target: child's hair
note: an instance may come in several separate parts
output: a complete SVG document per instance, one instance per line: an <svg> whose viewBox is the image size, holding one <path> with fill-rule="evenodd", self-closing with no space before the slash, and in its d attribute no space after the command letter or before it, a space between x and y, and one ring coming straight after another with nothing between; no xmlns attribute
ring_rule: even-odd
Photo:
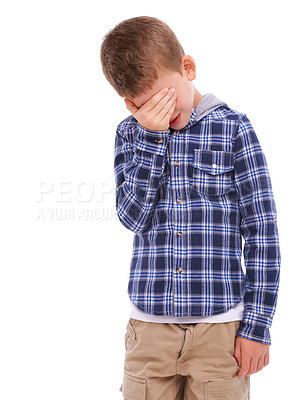
<svg viewBox="0 0 308 400"><path fill-rule="evenodd" d="M160 73L177 71L182 75L181 64L181 59L185 54L183 49L176 36L166 23L154 17L141 16L122 21L106 34L101 45L100 52L101 61L103 72L106 78L120 96L132 99L145 92L147 88L152 89L153 85L158 78Z"/></svg>

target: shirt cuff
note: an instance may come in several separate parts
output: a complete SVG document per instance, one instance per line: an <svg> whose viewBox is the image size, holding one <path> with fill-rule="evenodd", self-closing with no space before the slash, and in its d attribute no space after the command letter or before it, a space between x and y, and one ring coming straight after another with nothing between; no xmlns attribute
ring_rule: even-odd
<svg viewBox="0 0 308 400"><path fill-rule="evenodd" d="M163 156L165 154L168 143L170 130L160 131L155 131L149 130L145 128L138 124L137 124L135 141L134 142L134 146L140 150L140 151L144 151L152 153Z"/></svg>
<svg viewBox="0 0 308 400"><path fill-rule="evenodd" d="M269 328L270 327L257 324L250 323L244 320L240 322L239 330L238 328L237 336L263 343L271 345L271 340Z"/></svg>

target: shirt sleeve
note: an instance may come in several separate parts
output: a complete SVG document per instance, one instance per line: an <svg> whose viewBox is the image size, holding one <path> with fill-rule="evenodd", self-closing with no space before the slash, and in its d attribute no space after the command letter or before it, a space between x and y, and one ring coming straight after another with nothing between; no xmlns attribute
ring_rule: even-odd
<svg viewBox="0 0 308 400"><path fill-rule="evenodd" d="M249 339L271 345L270 328L275 311L277 299L280 275L280 265L281 259L277 223L277 213L266 159L251 123L244 113L234 141L234 168L235 186L239 199L239 205L241 216L240 228L244 243L243 255L246 272L246 288L244 298L245 308L244 317L240 324L237 335Z"/></svg>
<svg viewBox="0 0 308 400"><path fill-rule="evenodd" d="M169 130L165 131L154 131L148 130L137 123L129 126L119 124L116 131L114 155L114 170L116 186L116 210L119 219L124 226L135 233L141 233L145 231L150 227L154 211L158 201L161 178L166 166L166 159L165 155L168 142L168 138ZM128 136L134 137L134 140L128 140Z"/></svg>

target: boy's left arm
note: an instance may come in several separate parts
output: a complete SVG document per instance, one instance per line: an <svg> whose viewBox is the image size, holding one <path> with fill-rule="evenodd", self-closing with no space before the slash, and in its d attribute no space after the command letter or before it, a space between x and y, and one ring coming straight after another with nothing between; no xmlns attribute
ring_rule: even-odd
<svg viewBox="0 0 308 400"><path fill-rule="evenodd" d="M240 230L244 240L244 259L246 271L246 286L244 298L245 308L244 317L238 330L234 354L241 368L238 376L249 375L262 369L269 361L269 348L271 341L269 329L271 325L277 301L280 273L280 250L277 223L277 214L267 162L255 132L247 116L244 113L233 142L235 187L238 195L241 218Z"/></svg>

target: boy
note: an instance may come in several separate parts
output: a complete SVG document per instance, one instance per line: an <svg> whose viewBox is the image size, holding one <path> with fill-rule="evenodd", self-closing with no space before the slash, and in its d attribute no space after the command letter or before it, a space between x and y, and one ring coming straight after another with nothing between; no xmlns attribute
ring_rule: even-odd
<svg viewBox="0 0 308 400"><path fill-rule="evenodd" d="M192 83L196 76L196 66L192 57L185 54L174 33L164 22L152 17L138 17L123 21L105 36L101 46L101 61L104 74L119 95L123 97L127 108L132 114L117 126L115 142L116 211L122 224L135 233L128 288L132 311L126 327L124 377L120 388L125 399L171 400L188 399L249 399L250 375L260 370L269 363L270 329L277 301L280 267L280 253L275 204L266 160L254 130L246 115L231 108L212 94L201 95ZM244 257L244 274L241 263L242 253Z"/></svg>

